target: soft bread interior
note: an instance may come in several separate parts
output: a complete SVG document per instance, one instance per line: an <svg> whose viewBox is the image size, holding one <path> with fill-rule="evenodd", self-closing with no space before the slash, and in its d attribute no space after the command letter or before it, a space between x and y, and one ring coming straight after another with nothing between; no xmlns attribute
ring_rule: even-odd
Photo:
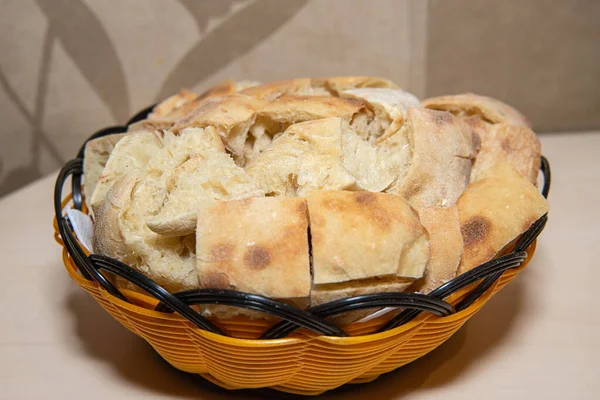
<svg viewBox="0 0 600 400"><path fill-rule="evenodd" d="M429 292L452 277L494 257L548 208L524 183L535 178L539 164L539 143L520 115L498 101L471 95L440 98L423 102L429 109L421 108L418 99L384 79L367 77L338 77L263 83L226 81L199 95L185 90L159 104L147 120L134 124L113 148L109 140L90 147L87 161L102 171L89 201L96 214L95 250L113 256L143 272L171 291L203 287L226 288L256 293L302 307L366 293L411 290ZM225 318L241 315L264 318L262 314L224 307L206 307L203 312ZM281 225L281 216L306 215L308 206L311 235L307 235L307 220L294 228ZM301 201L308 199L302 211L265 205ZM349 313L345 321L357 319L360 313ZM96 180L91 166L85 176ZM517 208L514 213L499 208ZM256 254L246 257L251 248ZM288 251L295 244L297 252Z"/></svg>
<svg viewBox="0 0 600 400"><path fill-rule="evenodd" d="M83 166L84 176L84 194L89 205L91 203L92 195L106 165L108 159L118 141L124 137L125 133L117 133L91 140L86 143L84 153L84 162Z"/></svg>
<svg viewBox="0 0 600 400"><path fill-rule="evenodd" d="M323 284L314 284L311 293L311 306L314 306L343 298L352 297L364 294L388 292L402 292L414 282L414 278L409 278L399 277L395 275L389 275L387 276L380 276L361 279L342 282Z"/></svg>
<svg viewBox="0 0 600 400"><path fill-rule="evenodd" d="M180 236L194 233L196 229L197 209L204 203L212 203L218 200L233 200L256 196L261 196L265 193L260 190L252 178L241 168L236 165L230 155L222 152L215 151L202 154L196 154L174 170L166 180L167 193L162 207L158 213L148 218L147 225L154 232L169 236Z"/></svg>
<svg viewBox="0 0 600 400"><path fill-rule="evenodd" d="M214 152L224 152L222 142L213 128L205 129L187 129L176 135L170 132L159 134L155 132L143 132L125 136L116 146L108 161L93 196L101 196L100 191L106 190L108 192L96 206L94 233L94 251L119 259L144 273L168 290L175 291L198 287L197 273L195 269L195 235L168 237L154 233L146 226L146 219L160 211L167 194L166 178L177 168L196 154L208 154Z"/></svg>

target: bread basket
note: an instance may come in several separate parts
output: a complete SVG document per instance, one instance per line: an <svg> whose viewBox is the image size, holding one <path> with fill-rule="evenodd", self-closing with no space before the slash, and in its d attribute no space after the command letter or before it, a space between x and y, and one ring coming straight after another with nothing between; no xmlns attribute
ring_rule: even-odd
<svg viewBox="0 0 600 400"><path fill-rule="evenodd" d="M179 370L196 374L226 389L271 388L280 391L304 395L315 395L349 383L364 383L413 361L431 351L448 339L495 294L525 268L535 252L536 239L546 224L547 214L540 218L517 241L511 252L479 266L455 278L427 295L412 293L383 293L364 295L338 300L303 310L257 295L226 290L207 289L170 293L142 274L120 262L105 256L89 254L79 242L64 211L69 207L88 213L81 191L83 146L77 157L66 164L59 173L54 192L55 220L55 239L62 247L62 258L68 274L81 287L93 296L100 305L125 327L148 342L166 361ZM208 320L193 309L195 304L220 304L260 311L276 316L280 321L241 318L226 320ZM337 326L326 318L352 311L376 307L400 307L402 311L343 326ZM142 289L144 293L115 287L107 277L107 273L120 276ZM542 193L547 198L550 185L550 168L547 160L542 158L541 170L544 178ZM92 138L126 130L120 126L100 130ZM153 107L140 112L129 121L128 125L144 118ZM71 193L63 198L63 187L71 177Z"/></svg>

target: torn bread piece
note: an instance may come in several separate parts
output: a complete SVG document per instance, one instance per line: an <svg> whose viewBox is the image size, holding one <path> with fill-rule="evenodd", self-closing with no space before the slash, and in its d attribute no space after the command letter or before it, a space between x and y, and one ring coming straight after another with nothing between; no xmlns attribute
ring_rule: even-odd
<svg viewBox="0 0 600 400"><path fill-rule="evenodd" d="M108 255L119 260L124 260L127 256L127 250L123 233L119 226L119 221L124 213L129 207L131 203L131 194L137 182L136 177L126 175L119 178L109 189L104 200L96 209L94 228L94 232L92 240L93 251L100 254Z"/></svg>
<svg viewBox="0 0 600 400"><path fill-rule="evenodd" d="M99 203L95 206L94 251L118 259L145 274L170 291L176 291L196 288L198 284L195 263L195 236L166 237L155 233L147 227L146 220L160 211L167 195L166 180L176 168L195 155L218 151L225 152L219 136L213 128L205 129L185 129L178 136L168 131L161 134L148 132L126 135L116 146L108 161L99 184L94 192L94 196ZM110 195L99 195L105 188Z"/></svg>
<svg viewBox="0 0 600 400"><path fill-rule="evenodd" d="M462 117L475 116L485 121L493 124L498 123L504 123L526 127L531 127L526 118L518 111L512 107L498 100L493 98L472 93L463 93L465 94L452 95L429 98L422 101L422 105L427 108L449 112L457 116Z"/></svg>
<svg viewBox="0 0 600 400"><path fill-rule="evenodd" d="M136 122L128 127L128 132L141 131L164 130L172 128L179 120L188 116L200 108L211 99L223 97L237 92L250 87L258 85L258 82L248 81L235 82L231 80L226 80L208 89L202 93L198 94L187 89L183 89L177 94L170 97L157 105L149 115L147 119Z"/></svg>
<svg viewBox="0 0 600 400"><path fill-rule="evenodd" d="M118 141L124 137L125 133L118 133L104 136L88 141L85 145L83 167L84 193L87 203L91 204L92 195L108 159Z"/></svg>
<svg viewBox="0 0 600 400"><path fill-rule="evenodd" d="M506 163L500 163L487 170L480 180L470 184L458 200L457 205L460 220L461 232L464 242L464 250L459 269L459 273L463 273L492 259L512 241L528 229L536 221L548 211L548 203L533 184L524 178L510 165Z"/></svg>
<svg viewBox="0 0 600 400"><path fill-rule="evenodd" d="M377 153L377 149L359 137L343 119L336 117L293 124L247 167L248 174L255 178L260 187L269 195L303 196L311 191L320 190L358 190L381 191L393 182L394 177L388 165L381 161Z"/></svg>
<svg viewBox="0 0 600 400"><path fill-rule="evenodd" d="M252 293L292 303L303 307L307 307L311 284L309 257L308 226L306 200L301 198L266 197L232 201L222 201L207 205L199 210L196 234L197 238L197 266L200 288L229 289ZM223 319L241 314L255 316L242 309L227 309L217 307L212 311Z"/></svg>
<svg viewBox="0 0 600 400"><path fill-rule="evenodd" d="M272 101L286 95L317 96L326 96L331 95L329 91L325 89L320 81L309 78L299 78L288 80L271 82L265 83L242 90L240 93L259 99L267 101Z"/></svg>
<svg viewBox="0 0 600 400"><path fill-rule="evenodd" d="M236 165L230 155L219 151L213 151L194 155L187 161L173 171L166 181L167 193L163 206L157 214L150 217L147 221L148 227L154 232L169 236L180 236L194 233L196 228L198 208L205 204L210 204L220 200L235 200L264 195L264 193L249 175L241 168Z"/></svg>
<svg viewBox="0 0 600 400"><path fill-rule="evenodd" d="M358 88L345 90L340 92L340 96L351 98L360 99L366 102L373 111L374 115L373 122L365 124L363 129L356 127L357 130L365 132L364 138L372 142L384 140L398 131L402 126L406 117L408 107L420 107L420 102L418 98L412 94L401 89L383 88ZM354 124L358 126L359 117Z"/></svg>
<svg viewBox="0 0 600 400"><path fill-rule="evenodd" d="M256 180L259 186L267 195L284 196L301 196L313 190L326 189L346 189L355 184L355 178L342 166L341 131L342 121L338 118L330 118L300 123L290 126L283 135L278 138L246 168L247 173Z"/></svg>
<svg viewBox="0 0 600 400"><path fill-rule="evenodd" d="M140 222L158 203L156 196L152 196L158 189L152 182L126 175L120 178L110 189L105 199L96 212L93 241L94 252L112 257L131 266L149 277L170 292L197 288L198 284L195 268L195 237L191 235L173 238L162 237L148 230Z"/></svg>
<svg viewBox="0 0 600 400"><path fill-rule="evenodd" d="M344 99L335 97L315 96L285 95L265 105L258 113L255 123L251 126L244 153L244 164L250 164L263 150L269 146L273 139L278 137L290 126L296 123L332 117L339 117L351 122L358 113L367 112L365 105L362 101L353 99Z"/></svg>
<svg viewBox="0 0 600 400"><path fill-rule="evenodd" d="M488 169L501 162L506 162L512 165L521 176L528 180L533 184L537 184L537 178L541 162L541 148L540 141L532 130L524 126L512 125L501 123L493 125L486 125L484 129L479 128L479 134L481 142L480 148L472 168L470 180L472 182L478 181Z"/></svg>
<svg viewBox="0 0 600 400"><path fill-rule="evenodd" d="M397 86L389 80L377 77L363 76L341 76L339 77L315 78L302 78L280 81L265 83L242 91L241 93L258 98L263 100L272 101L282 96L291 95L326 96L337 95L344 90L359 88L396 88Z"/></svg>
<svg viewBox="0 0 600 400"><path fill-rule="evenodd" d="M337 77L331 77L319 79L313 79L315 85L317 81L333 93L339 95L344 91L352 89L365 88L389 88L396 89L397 85L390 80L378 77L364 76L339 76Z"/></svg>
<svg viewBox="0 0 600 400"><path fill-rule="evenodd" d="M164 100L154 107L152 111L147 118L149 120L159 120L165 117L170 114L173 110L179 108L184 104L193 101L200 96L196 93L187 89L182 89L180 92Z"/></svg>
<svg viewBox="0 0 600 400"><path fill-rule="evenodd" d="M266 103L260 100L241 94L234 94L220 98L211 98L206 100L196 109L187 116L181 119L171 128L175 132L187 127L212 127L216 128L223 140L227 149L231 152L236 161L243 157L245 145L249 130L256 118L256 114Z"/></svg>
<svg viewBox="0 0 600 400"><path fill-rule="evenodd" d="M475 151L472 141L460 127L453 115L447 112L412 107L408 107L405 129L400 130L394 135L379 145L383 147L396 147L409 145L410 154L407 168L400 173L395 183L385 191L404 197L417 210L430 207L448 207L453 205L468 184Z"/></svg>
<svg viewBox="0 0 600 400"><path fill-rule="evenodd" d="M196 154L211 149L224 152L224 146L216 130L210 127L205 129L189 128L176 135L170 131L158 132L137 132L126 135L118 141L110 155L96 185L89 204L93 209L101 204L109 188L121 177L125 175L151 174L161 176L170 169L174 168L188 159L191 154ZM163 166L157 165L155 170L148 171L150 159L154 162L165 162Z"/></svg>
<svg viewBox="0 0 600 400"><path fill-rule="evenodd" d="M458 212L456 205L445 208L426 208L419 211L419 215L421 222L428 233L430 245L431 257L424 276L418 280L411 286L410 290L424 293L428 293L454 278L456 275L463 252L463 240L461 234Z"/></svg>
<svg viewBox="0 0 600 400"><path fill-rule="evenodd" d="M313 291L311 297L311 306L346 296L377 292L402 290L424 275L429 259L429 239L415 211L403 198L392 194L363 192L333 191L311 192L307 197L310 223L313 264Z"/></svg>

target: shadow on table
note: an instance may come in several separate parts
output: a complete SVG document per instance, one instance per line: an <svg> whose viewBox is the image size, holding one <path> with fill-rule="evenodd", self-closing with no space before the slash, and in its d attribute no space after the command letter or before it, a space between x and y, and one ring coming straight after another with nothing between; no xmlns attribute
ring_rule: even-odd
<svg viewBox="0 0 600 400"><path fill-rule="evenodd" d="M145 389L149 393L162 394L184 399L230 399L293 398L298 397L269 390L226 391L194 375L181 372L173 368L156 353L147 343L124 328L97 304L92 297L80 289L73 287L73 291L67 296L66 307L72 313L77 337L88 355L105 362L115 369L118 378ZM348 399L358 399L366 396L381 399L401 398L405 395L447 385L454 380L467 373L476 361L490 355L511 329L515 318L522 305L525 279L517 279L506 287L461 329L445 343L431 353L412 363L381 377L373 382L361 385L347 385L318 397L325 399L341 398Z"/></svg>

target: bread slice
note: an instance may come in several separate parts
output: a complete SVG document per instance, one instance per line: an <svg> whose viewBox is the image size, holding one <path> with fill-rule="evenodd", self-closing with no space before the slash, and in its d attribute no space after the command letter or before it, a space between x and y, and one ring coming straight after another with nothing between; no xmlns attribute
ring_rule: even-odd
<svg viewBox="0 0 600 400"><path fill-rule="evenodd" d="M91 204L92 195L108 159L118 141L124 137L125 133L117 133L108 135L91 140L86 143L84 153L84 158L83 169L84 173L83 177L84 183L84 193L87 203Z"/></svg>
<svg viewBox="0 0 600 400"><path fill-rule="evenodd" d="M147 220L148 227L155 232L169 236L181 236L194 233L196 228L198 208L205 204L210 204L220 200L233 200L264 195L252 178L241 168L236 165L230 155L217 151L194 155L180 166L176 168L166 180L167 193L162 207L158 213Z"/></svg>
<svg viewBox="0 0 600 400"><path fill-rule="evenodd" d="M393 82L385 78L366 76L340 76L336 77L330 77L322 79L315 79L314 82L322 82L325 88L336 95L340 95L341 92L352 89L363 88L389 88L396 89L397 85Z"/></svg>
<svg viewBox="0 0 600 400"><path fill-rule="evenodd" d="M124 212L129 209L131 202L131 196L134 188L138 180L132 176L124 175L117 180L107 192L104 200L96 209L95 215L94 232L92 245L94 252L101 254L108 255L119 260L125 260L128 254L123 233L119 225L121 219Z"/></svg>
<svg viewBox="0 0 600 400"><path fill-rule="evenodd" d="M385 191L404 197L417 210L433 207L448 207L453 205L464 190L468 184L475 151L472 140L465 131L461 129L455 117L451 113L414 107L408 107L405 129L400 129L397 133L381 143L380 146L396 148L401 146L410 150L409 161L397 165L399 175L395 183ZM407 170L400 170L404 166Z"/></svg>
<svg viewBox="0 0 600 400"><path fill-rule="evenodd" d="M250 164L246 169L249 175L255 178L260 187L269 195L303 196L312 191L319 190L358 190L381 191L390 185L395 180L390 165L381 160L377 149L359 137L342 118L334 117L300 123L292 125Z"/></svg>
<svg viewBox="0 0 600 400"><path fill-rule="evenodd" d="M537 188L524 178L507 163L500 163L487 170L480 180L470 184L467 189L458 200L457 205L464 244L464 251L459 268L460 274L492 259L506 246L514 239L524 232L543 215L548 212L548 204Z"/></svg>
<svg viewBox="0 0 600 400"><path fill-rule="evenodd" d="M540 143L525 117L519 112L501 101L488 97L468 93L459 95L438 97L424 100L423 105L429 108L449 111L459 117L463 124L465 130L470 130L475 138L476 135L481 145L474 164L470 181L475 182L483 172L498 162L509 162L524 177L536 185L541 157Z"/></svg>
<svg viewBox="0 0 600 400"><path fill-rule="evenodd" d="M159 120L165 117L170 114L173 110L178 108L185 104L194 100L200 96L198 94L187 89L182 89L180 92L164 100L154 107L152 111L148 116L148 120Z"/></svg>
<svg viewBox="0 0 600 400"><path fill-rule="evenodd" d="M264 190L267 195L286 196L292 196L303 195L312 190L323 189L343 189L351 187L355 182L354 177L342 166L341 133L342 120L338 118L331 118L296 124L287 129L285 133L277 139L246 168L247 173L256 180L260 188Z"/></svg>
<svg viewBox="0 0 600 400"><path fill-rule="evenodd" d="M106 195L113 184L122 177L128 175L134 177L138 176L144 169L149 159L151 159L156 149L160 147L160 136L147 132L140 132L124 136L115 146L109 157L96 185L88 204L96 215L96 209L104 202Z"/></svg>
<svg viewBox="0 0 600 400"><path fill-rule="evenodd" d="M258 82L248 81L235 82L231 80L226 80L208 89L201 94L198 94L187 89L183 89L178 93L168 98L157 105L148 116L147 119L131 124L128 128L128 132L142 131L163 130L171 129L178 121L188 116L200 108L207 102L211 102L216 98L223 97L235 93L244 89L258 85Z"/></svg>
<svg viewBox="0 0 600 400"><path fill-rule="evenodd" d="M290 80L270 82L262 84L242 90L240 93L259 99L267 101L273 101L283 96L290 95L326 96L331 94L326 90L320 81L309 78L299 78Z"/></svg>
<svg viewBox="0 0 600 400"><path fill-rule="evenodd" d="M231 201L222 201L201 207L198 214L197 237L197 268L200 288L230 289L257 294L273 298L290 300L307 305L310 291L310 276L307 209L305 198L268 197Z"/></svg>
<svg viewBox="0 0 600 400"><path fill-rule="evenodd" d="M169 131L163 132L138 132L125 135L115 146L108 159L96 186L89 204L93 209L102 203L109 188L121 177L127 175L134 176L150 173L161 176L170 168L172 169L182 164L192 154L200 153L209 149L224 152L223 144L214 127L205 129L190 129L176 135ZM149 165L164 161L165 165L156 165L156 170L148 171Z"/></svg>
<svg viewBox="0 0 600 400"><path fill-rule="evenodd" d="M372 142L384 140L397 132L402 126L406 117L407 110L409 106L416 107L420 107L419 99L412 94L401 89L383 88L358 88L341 91L340 95L346 97L364 100L372 110L374 114L373 121L363 128L355 127L359 132L364 131L362 137Z"/></svg>
<svg viewBox="0 0 600 400"><path fill-rule="evenodd" d="M155 233L146 226L146 220L160 211L167 195L166 180L174 170L196 154L202 155L214 152L224 152L223 143L213 127L205 129L187 129L176 135L168 131L161 134L150 132L136 133L125 136L114 149L103 172L103 176L93 195L96 201L95 206L94 251L116 258L139 270L170 291L176 291L194 288L198 286L197 274L195 266L195 236L167 237Z"/></svg>
<svg viewBox="0 0 600 400"><path fill-rule="evenodd" d="M484 130L479 129L481 144L479 151L472 168L470 180L472 182L479 180L486 170L501 162L506 162L512 165L520 175L527 179L533 184L537 184L537 177L541 162L541 146L539 140L533 131L527 127L523 126L500 123L493 125L486 125Z"/></svg>
<svg viewBox="0 0 600 400"><path fill-rule="evenodd" d="M399 278L417 279L423 277L429 258L429 243L426 231L421 224L415 210L402 198L393 194L362 192L334 191L320 191L311 193L307 196L310 223L313 264L313 280L315 290L346 290L349 281L364 287L356 292L369 293L378 285L371 286L373 278L386 279L383 283L388 284ZM342 286L334 287L342 282Z"/></svg>
<svg viewBox="0 0 600 400"><path fill-rule="evenodd" d="M460 225L457 207L458 206L454 205L446 208L426 208L419 211L419 215L421 222L428 233L430 245L431 257L424 276L418 280L411 286L410 290L424 293L428 293L455 277L460 263L464 247L460 229Z"/></svg>
<svg viewBox="0 0 600 400"><path fill-rule="evenodd" d="M353 99L346 99L328 96L313 96L285 95L267 104L259 111L255 122L250 129L244 153L244 165L249 164L270 144L273 138L277 138L291 125L301 122L332 117L339 117L350 122L359 113L367 111L363 102Z"/></svg>
<svg viewBox="0 0 600 400"><path fill-rule="evenodd" d="M280 97L287 95L296 95L323 96L334 95L339 96L340 92L344 90L359 88L396 88L397 86L392 82L384 78L365 76L337 76L339 77L317 78L302 78L280 81L265 83L242 91L241 93L267 101L272 101Z"/></svg>
<svg viewBox="0 0 600 400"><path fill-rule="evenodd" d="M252 125L256 117L256 113L266 104L262 101L242 94L233 94L228 96L205 99L201 105L187 116L179 120L172 128L175 133L186 127L215 127L223 139L226 148L230 151L236 160L243 157L245 145L247 138L249 129Z"/></svg>
<svg viewBox="0 0 600 400"><path fill-rule="evenodd" d="M319 284L314 286L311 292L311 307L337 300L372 293L403 292L415 282L415 278L409 278L393 276L386 276L384 277L377 277L347 281L329 284ZM346 323L352 322L370 314L373 310L366 313L364 312L352 313L350 319L347 314L343 321Z"/></svg>
<svg viewBox="0 0 600 400"><path fill-rule="evenodd" d="M94 230L94 252L112 257L129 265L148 276L169 291L174 292L198 287L197 274L195 270L195 237L191 235L181 237L169 238L158 235L145 228L140 219L158 204L153 194L160 191L153 182L126 175L120 178L110 189L102 205L97 209Z"/></svg>
<svg viewBox="0 0 600 400"><path fill-rule="evenodd" d="M446 111L450 112L455 115L462 117L476 116L485 121L491 123L504 123L526 127L530 127L529 123L525 117L518 111L512 107L498 100L493 98L472 93L465 93L463 94L435 97L426 99L422 101L422 106L432 109Z"/></svg>

